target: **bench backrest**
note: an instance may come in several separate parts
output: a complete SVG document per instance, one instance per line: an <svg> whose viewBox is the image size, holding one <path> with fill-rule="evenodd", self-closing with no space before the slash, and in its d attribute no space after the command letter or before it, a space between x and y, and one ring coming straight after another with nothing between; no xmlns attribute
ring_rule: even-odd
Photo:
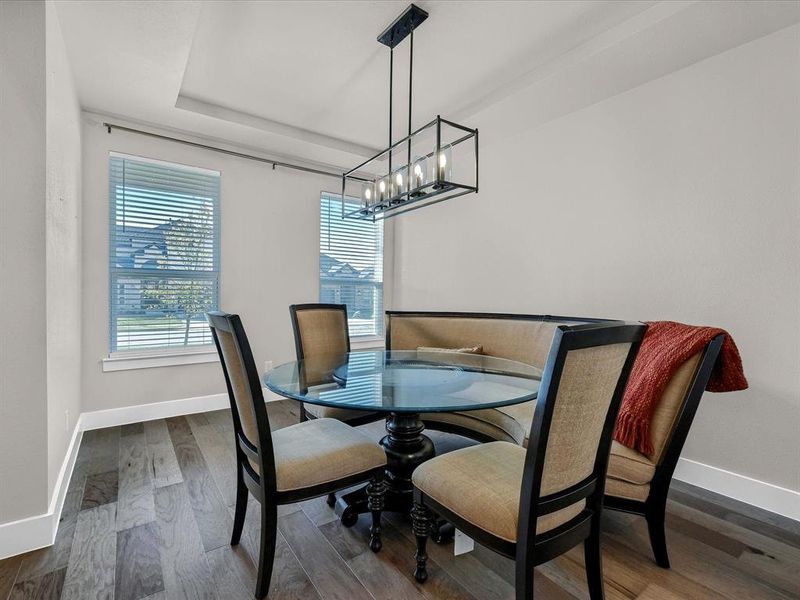
<svg viewBox="0 0 800 600"><path fill-rule="evenodd" d="M386 348L392 350L415 350L419 347L458 348L481 346L483 354L522 362L542 369L546 362L556 327L560 325L574 325L606 321L599 319L538 315L528 315L497 313L419 312L397 311L386 311Z"/></svg>

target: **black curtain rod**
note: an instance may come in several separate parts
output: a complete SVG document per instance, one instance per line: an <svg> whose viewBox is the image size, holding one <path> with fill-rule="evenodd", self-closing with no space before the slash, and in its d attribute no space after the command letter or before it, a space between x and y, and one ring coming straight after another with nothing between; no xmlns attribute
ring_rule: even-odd
<svg viewBox="0 0 800 600"><path fill-rule="evenodd" d="M128 127L107 122L103 122L103 126L106 127L109 134L114 129L174 142L238 157L273 165L273 170L277 167L292 169L313 174L331 177L341 180L342 174L307 167L261 157L191 141Z"/></svg>

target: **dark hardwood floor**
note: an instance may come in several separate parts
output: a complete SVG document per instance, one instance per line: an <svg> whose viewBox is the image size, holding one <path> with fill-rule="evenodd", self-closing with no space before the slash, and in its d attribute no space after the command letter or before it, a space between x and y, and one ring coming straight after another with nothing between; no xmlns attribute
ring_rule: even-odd
<svg viewBox="0 0 800 600"><path fill-rule="evenodd" d="M235 485L232 427L228 410L85 432L68 492L55 545L0 561L0 599L136 599L207 598L250 600L254 589L259 521L257 507L251 504L241 546L229 546ZM652 562L644 519L608 512L604 527L603 550L607 599L800 599L800 531L795 523L676 482L669 505L668 538L673 568L665 571ZM352 530L343 528L322 498L280 508L278 545L270 597L274 600L442 599L497 600L513 598L513 563L478 545L472 553L455 557L452 545L430 544L429 581L421 586L412 579L414 545L408 521L396 515L387 515L382 552L374 555L367 547L367 519L362 518ZM537 598L560 600L586 598L582 550L578 548L536 570ZM287 402L268 403L272 426L281 427L298 422L297 407ZM432 432L439 454L470 443L462 438ZM364 426L378 439L382 434L382 424Z"/></svg>

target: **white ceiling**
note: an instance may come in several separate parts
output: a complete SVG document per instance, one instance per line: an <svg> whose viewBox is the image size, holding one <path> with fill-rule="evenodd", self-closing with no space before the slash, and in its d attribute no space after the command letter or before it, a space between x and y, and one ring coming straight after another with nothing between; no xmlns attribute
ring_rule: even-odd
<svg viewBox="0 0 800 600"><path fill-rule="evenodd" d="M388 50L374 39L407 5L407 1L363 2L328 2L62 1L56 4L81 104L87 110L256 148L274 154L345 166L387 144ZM578 0L543 2L417 2L431 14L414 35L414 126L419 126L438 114L481 128L483 143L559 116L800 20L800 2L675 2ZM407 127L408 41L395 50L395 138Z"/></svg>

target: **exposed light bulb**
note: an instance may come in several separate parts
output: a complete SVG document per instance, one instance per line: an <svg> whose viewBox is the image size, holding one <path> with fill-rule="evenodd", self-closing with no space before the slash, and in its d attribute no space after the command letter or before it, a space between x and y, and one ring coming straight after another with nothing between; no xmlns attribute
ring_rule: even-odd
<svg viewBox="0 0 800 600"><path fill-rule="evenodd" d="M395 179L398 190L402 189L403 185L403 177L402 173L398 172Z"/></svg>
<svg viewBox="0 0 800 600"><path fill-rule="evenodd" d="M409 183L409 188L416 190L418 190L424 186L427 173L427 168L426 159L423 157L416 157L414 163L411 177ZM411 195L417 196L423 193L418 191Z"/></svg>
<svg viewBox="0 0 800 600"><path fill-rule="evenodd" d="M379 201L382 201L381 202L385 199L386 195L386 181L383 179L381 179L378 186L379 186Z"/></svg>
<svg viewBox="0 0 800 600"><path fill-rule="evenodd" d="M368 201L370 201L372 197L372 193L371 188L367 187L365 191L365 199Z"/></svg>
<svg viewBox="0 0 800 600"><path fill-rule="evenodd" d="M450 180L452 173L452 160L451 147L448 145L439 150L436 165L436 178L438 182L444 182Z"/></svg>

